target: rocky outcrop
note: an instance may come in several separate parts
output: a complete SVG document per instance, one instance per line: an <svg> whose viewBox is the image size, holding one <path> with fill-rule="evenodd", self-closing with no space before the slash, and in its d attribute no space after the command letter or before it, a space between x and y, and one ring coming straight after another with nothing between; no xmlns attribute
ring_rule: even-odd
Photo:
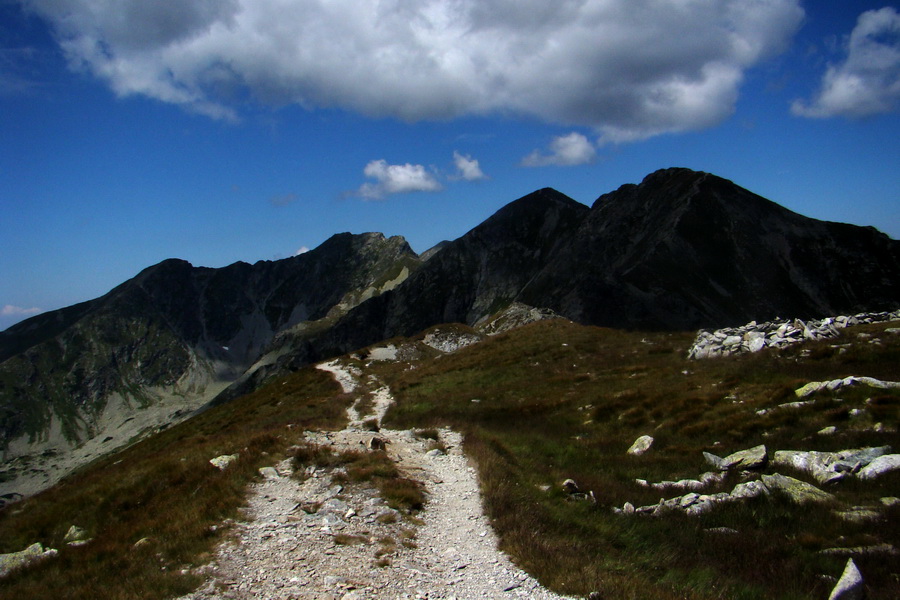
<svg viewBox="0 0 900 600"><path fill-rule="evenodd" d="M54 557L58 554L57 550L49 548L45 549L41 543L37 542L20 551L11 553L0 554L0 578L4 577L15 570L26 567L37 562Z"/></svg>
<svg viewBox="0 0 900 600"><path fill-rule="evenodd" d="M854 475L863 479L873 477L868 473L874 473L879 469L877 465L873 471L867 471L864 476L861 470L868 467L872 462L890 452L890 446L851 449L834 452L802 451L785 450L775 452L772 462L774 466L790 467L809 474L821 484L829 484Z"/></svg>
<svg viewBox="0 0 900 600"><path fill-rule="evenodd" d="M752 321L743 326L719 329L714 331L700 330L687 354L690 359L700 359L757 352L765 348L778 348L804 341L836 338L844 328L861 324L885 322L900 320L900 309L892 312L862 313L851 316L828 317L823 319L805 321L798 319L769 321L762 323Z"/></svg>
<svg viewBox="0 0 900 600"><path fill-rule="evenodd" d="M562 318L559 314L549 309L532 307L518 302L514 302L498 313L478 321L475 325L476 329L491 337L531 323L547 319Z"/></svg>
<svg viewBox="0 0 900 600"><path fill-rule="evenodd" d="M806 384L795 391L795 395L802 398L823 390L834 391L846 387L860 384L879 389L900 389L900 382L884 381L869 377L863 377L849 376L844 378L826 381L812 382Z"/></svg>

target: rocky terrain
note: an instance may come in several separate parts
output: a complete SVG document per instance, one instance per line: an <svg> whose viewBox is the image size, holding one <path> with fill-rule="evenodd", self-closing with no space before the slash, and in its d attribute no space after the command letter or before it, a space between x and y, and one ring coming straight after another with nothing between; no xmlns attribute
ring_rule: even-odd
<svg viewBox="0 0 900 600"><path fill-rule="evenodd" d="M309 468L303 473L294 473L289 459L260 470L265 478L250 490L245 522L235 523L232 538L220 548L214 562L199 569L209 580L202 588L180 600L247 599L251 598L345 600L369 599L562 598L547 591L497 549L497 538L484 512L475 471L462 452L460 434L444 428L439 433L443 449L428 449L429 439L417 438L414 431L380 429L376 434L363 428L363 423L372 418L378 424L393 400L390 391L369 375L367 386L377 388L372 414L360 414L357 410L358 399L348 410L349 427L336 432L306 432L304 441L338 452L372 446L374 438L406 476L423 483L427 494L426 507L413 518L389 507L372 486L335 481L339 468ZM332 373L346 393L358 392L358 381L367 375L336 360L317 367ZM373 351L374 355L383 359L392 352Z"/></svg>

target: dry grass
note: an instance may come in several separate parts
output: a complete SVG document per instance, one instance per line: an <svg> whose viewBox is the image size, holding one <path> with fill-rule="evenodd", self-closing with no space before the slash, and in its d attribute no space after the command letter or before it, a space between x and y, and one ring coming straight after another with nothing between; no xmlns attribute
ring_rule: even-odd
<svg viewBox="0 0 900 600"><path fill-rule="evenodd" d="M452 427L465 432L465 451L477 461L488 510L506 551L553 589L572 595L601 589L607 598L680 598L701 599L826 597L830 589L817 575L840 575L845 560L817 553L828 546L886 542L900 547L900 525L895 508L879 523L848 525L827 509L799 509L778 496L728 507L696 519L674 514L662 519L622 518L609 509L624 503L653 504L678 492L662 493L635 485L635 477L651 480L694 478L708 469L700 453L705 450L721 455L763 443L770 449L831 450L898 442L895 434L873 432L875 422L897 427L900 395L864 388L817 396L813 407L774 410L760 417L755 411L798 400L792 391L807 381L861 375L900 381L900 339L882 335L882 346L854 342L855 332L848 331L846 338L735 358L690 363L683 358L694 334L626 332L584 327L559 321L534 324L414 369L383 369L399 403L385 418L390 427ZM897 476L866 483L849 482L837 490L842 503L878 505L880 496L900 494ZM857 560L872 589L869 598L900 598L900 584L885 560L870 557ZM566 501L559 482L573 477L583 489L594 491L599 504ZM643 433L655 437L654 449L642 457L626 457L625 450ZM704 530L715 527L737 528L737 535L711 535ZM820 436L815 433L830 423L839 426L836 436ZM709 492L729 490L739 481L732 478ZM853 343L840 353L829 346ZM853 408L865 409L863 416L850 417ZM862 328L877 332L886 325Z"/></svg>
<svg viewBox="0 0 900 600"><path fill-rule="evenodd" d="M827 507L798 509L778 496L723 507L701 517L625 518L612 514L611 506L656 503L661 493L635 485L635 477L655 481L693 477L708 469L701 456L703 449L721 455L763 443L770 449L824 450L900 443L896 433L875 432L874 425L900 426L900 394L861 387L816 395L814 404L797 409L774 408L797 399L792 391L804 382L856 375L900 381L900 336L881 334L886 324L847 330L843 338L729 359L689 362L683 358L694 334L629 332L578 326L561 320L536 323L410 369L406 363L381 362L371 367L393 390L398 402L385 419L391 427L418 428L420 437L441 443L436 427L451 426L465 434L465 450L478 464L487 509L506 551L549 586L568 595L600 590L606 598L717 600L770 598L783 600L826 597L830 588L818 575L840 575L845 559L819 554L826 547L889 543L900 548L900 508L888 509L875 523L847 524ZM0 598L164 598L183 594L198 584L198 578L181 570L205 562L226 531L213 525L237 516L248 483L258 476L256 469L281 457L305 429L340 429L351 397L340 393L328 374L308 368L251 395L212 410L81 471L52 490L0 512L0 552L18 551L36 540L61 550L58 557L0 581ZM426 498L421 485L402 476L383 452L335 453L326 448L301 445L294 453L295 468L342 466L348 482L371 482L411 524ZM856 560L868 583L870 600L900 597L895 557L869 556ZM900 474L869 482L846 481L833 490L844 505L879 505L881 496L900 496ZM62 538L72 523L86 528L96 541L81 548L63 547ZM568 477L595 494L598 502L568 501L559 484ZM652 451L638 458L624 455L635 438L645 433L655 437ZM387 566L398 541L379 541L375 566ZM235 453L241 458L223 473L207 463L210 457ZM882 339L880 346L855 337L860 330ZM736 528L738 534L710 534L714 527ZM815 433L832 424L839 433L826 437ZM731 479L708 491L729 490L738 480Z"/></svg>
<svg viewBox="0 0 900 600"><path fill-rule="evenodd" d="M181 570L207 559L224 532L218 525L225 519L237 517L248 483L258 476L257 468L273 461L294 439L288 425L302 429L341 427L347 398L335 395L335 386L328 376L309 369L236 402L218 407L75 473L54 488L0 512L0 552L17 551L36 541L60 550L59 556L0 581L0 596L12 598L131 599L160 599L187 593L199 583L199 578ZM78 549L65 546L61 540L72 523L85 528L95 540ZM221 472L207 462L217 455L239 453L240 459ZM136 548L134 543L146 538L147 542Z"/></svg>

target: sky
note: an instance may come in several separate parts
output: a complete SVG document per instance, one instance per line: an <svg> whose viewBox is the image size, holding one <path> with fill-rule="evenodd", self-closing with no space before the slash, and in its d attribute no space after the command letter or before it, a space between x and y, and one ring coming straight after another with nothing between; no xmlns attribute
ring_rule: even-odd
<svg viewBox="0 0 900 600"><path fill-rule="evenodd" d="M337 232L402 234L417 253L466 233L507 203L543 187L553 187L583 204L661 168L680 166L717 174L803 215L873 227L900 239L900 14L896 4L855 0L165 0L0 0L0 330L32 315L98 297L145 268L173 256L207 267L290 257L315 247Z"/></svg>

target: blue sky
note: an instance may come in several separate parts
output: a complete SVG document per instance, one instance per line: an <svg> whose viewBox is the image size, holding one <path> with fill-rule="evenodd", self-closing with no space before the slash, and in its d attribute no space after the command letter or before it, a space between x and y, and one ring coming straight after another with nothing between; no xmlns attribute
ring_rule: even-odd
<svg viewBox="0 0 900 600"><path fill-rule="evenodd" d="M770 0L672 1L654 0L330 0L184 0L172 3L137 0L0 0L0 330L35 313L95 298L150 265L172 256L210 267L283 258L316 246L334 233L376 231L406 237L416 252L464 234L506 203L547 185L589 205L600 195L663 167L680 166L716 173L804 215L875 227L897 239L900 234L900 16L888 2Z"/></svg>

